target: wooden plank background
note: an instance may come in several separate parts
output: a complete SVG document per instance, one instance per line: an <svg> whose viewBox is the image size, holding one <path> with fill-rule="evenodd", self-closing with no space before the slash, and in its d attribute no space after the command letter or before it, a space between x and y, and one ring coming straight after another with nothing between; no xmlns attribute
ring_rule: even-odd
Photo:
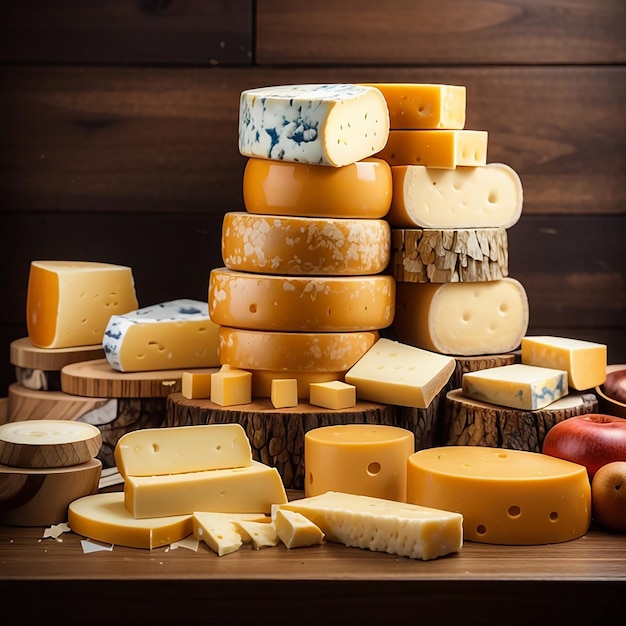
<svg viewBox="0 0 626 626"><path fill-rule="evenodd" d="M489 131L488 161L504 161L519 172L524 188L523 218L509 231L510 271L528 290L531 311L530 332L560 334L606 342L611 363L626 363L626 265L624 247L626 228L626 130L623 113L626 105L626 46L622 33L626 8L622 0L464 0L319 1L243 0L217 2L165 0L78 2L22 0L0 6L0 288L5 300L0 313L0 397L15 377L9 362L9 341L25 335L25 298L30 260L40 258L91 259L132 265L141 306L179 297L205 298L210 268L221 265L219 246L223 213L242 209L241 180L245 160L237 151L238 100L242 89L263 85L308 82L442 82L467 86L467 127Z"/></svg>

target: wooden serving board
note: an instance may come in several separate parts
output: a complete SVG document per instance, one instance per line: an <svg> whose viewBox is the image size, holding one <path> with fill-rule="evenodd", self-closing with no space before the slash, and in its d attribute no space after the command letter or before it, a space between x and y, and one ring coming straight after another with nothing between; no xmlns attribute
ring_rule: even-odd
<svg viewBox="0 0 626 626"><path fill-rule="evenodd" d="M46 371L60 371L64 366L78 362L103 358L104 352L101 344L96 345L64 348L50 349L35 347L27 336L13 341L10 345L10 363L21 368Z"/></svg>

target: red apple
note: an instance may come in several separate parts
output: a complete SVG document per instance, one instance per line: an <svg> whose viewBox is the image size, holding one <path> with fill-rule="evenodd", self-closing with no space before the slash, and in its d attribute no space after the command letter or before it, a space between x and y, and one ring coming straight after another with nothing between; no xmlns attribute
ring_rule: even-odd
<svg viewBox="0 0 626 626"><path fill-rule="evenodd" d="M586 467L591 480L600 467L614 461L626 461L626 419L610 415L593 413L579 416L573 416L558 423L549 430L544 439L542 449L542 453L577 463Z"/></svg>

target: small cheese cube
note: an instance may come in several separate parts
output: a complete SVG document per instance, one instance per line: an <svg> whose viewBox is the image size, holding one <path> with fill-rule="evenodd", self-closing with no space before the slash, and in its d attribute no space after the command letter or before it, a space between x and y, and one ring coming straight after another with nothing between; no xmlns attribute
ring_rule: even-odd
<svg viewBox="0 0 626 626"><path fill-rule="evenodd" d="M247 404L251 402L251 394L252 376L251 372L235 368L225 365L219 371L211 374L211 401L222 406L229 406L243 404Z"/></svg>
<svg viewBox="0 0 626 626"><path fill-rule="evenodd" d="M320 528L300 513L293 511L278 508L275 512L275 517L274 521L278 537L288 549L311 546L323 543L324 538L324 534Z"/></svg>
<svg viewBox="0 0 626 626"><path fill-rule="evenodd" d="M216 372L216 369L206 369L208 370L185 371L182 373L181 386L181 392L184 397L188 399L195 399L210 398L211 386L211 375Z"/></svg>
<svg viewBox="0 0 626 626"><path fill-rule="evenodd" d="M272 405L276 408L281 408L294 407L298 405L298 382L296 378L274 378L271 383L271 399Z"/></svg>
<svg viewBox="0 0 626 626"><path fill-rule="evenodd" d="M356 386L335 379L334 381L315 383L310 384L310 394L309 401L311 405L334 409L342 409L352 407L356 405Z"/></svg>

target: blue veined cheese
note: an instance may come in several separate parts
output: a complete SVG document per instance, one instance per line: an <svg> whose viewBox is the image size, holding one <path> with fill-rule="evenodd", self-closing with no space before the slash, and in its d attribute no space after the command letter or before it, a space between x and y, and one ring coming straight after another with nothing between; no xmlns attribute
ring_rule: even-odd
<svg viewBox="0 0 626 626"><path fill-rule="evenodd" d="M379 90L370 86L347 84L304 84L266 87L246 90L241 93L239 119L239 151L245 156L338 167L351 164L379 152L386 144L389 133L389 113L385 99Z"/></svg>
<svg viewBox="0 0 626 626"><path fill-rule="evenodd" d="M207 302L188 299L181 299L162 303L130 312L124 315L111 316L103 337L103 348L107 359L112 368L123 372L154 371L172 369L211 367L219 367L218 344L218 326L210 319Z"/></svg>

